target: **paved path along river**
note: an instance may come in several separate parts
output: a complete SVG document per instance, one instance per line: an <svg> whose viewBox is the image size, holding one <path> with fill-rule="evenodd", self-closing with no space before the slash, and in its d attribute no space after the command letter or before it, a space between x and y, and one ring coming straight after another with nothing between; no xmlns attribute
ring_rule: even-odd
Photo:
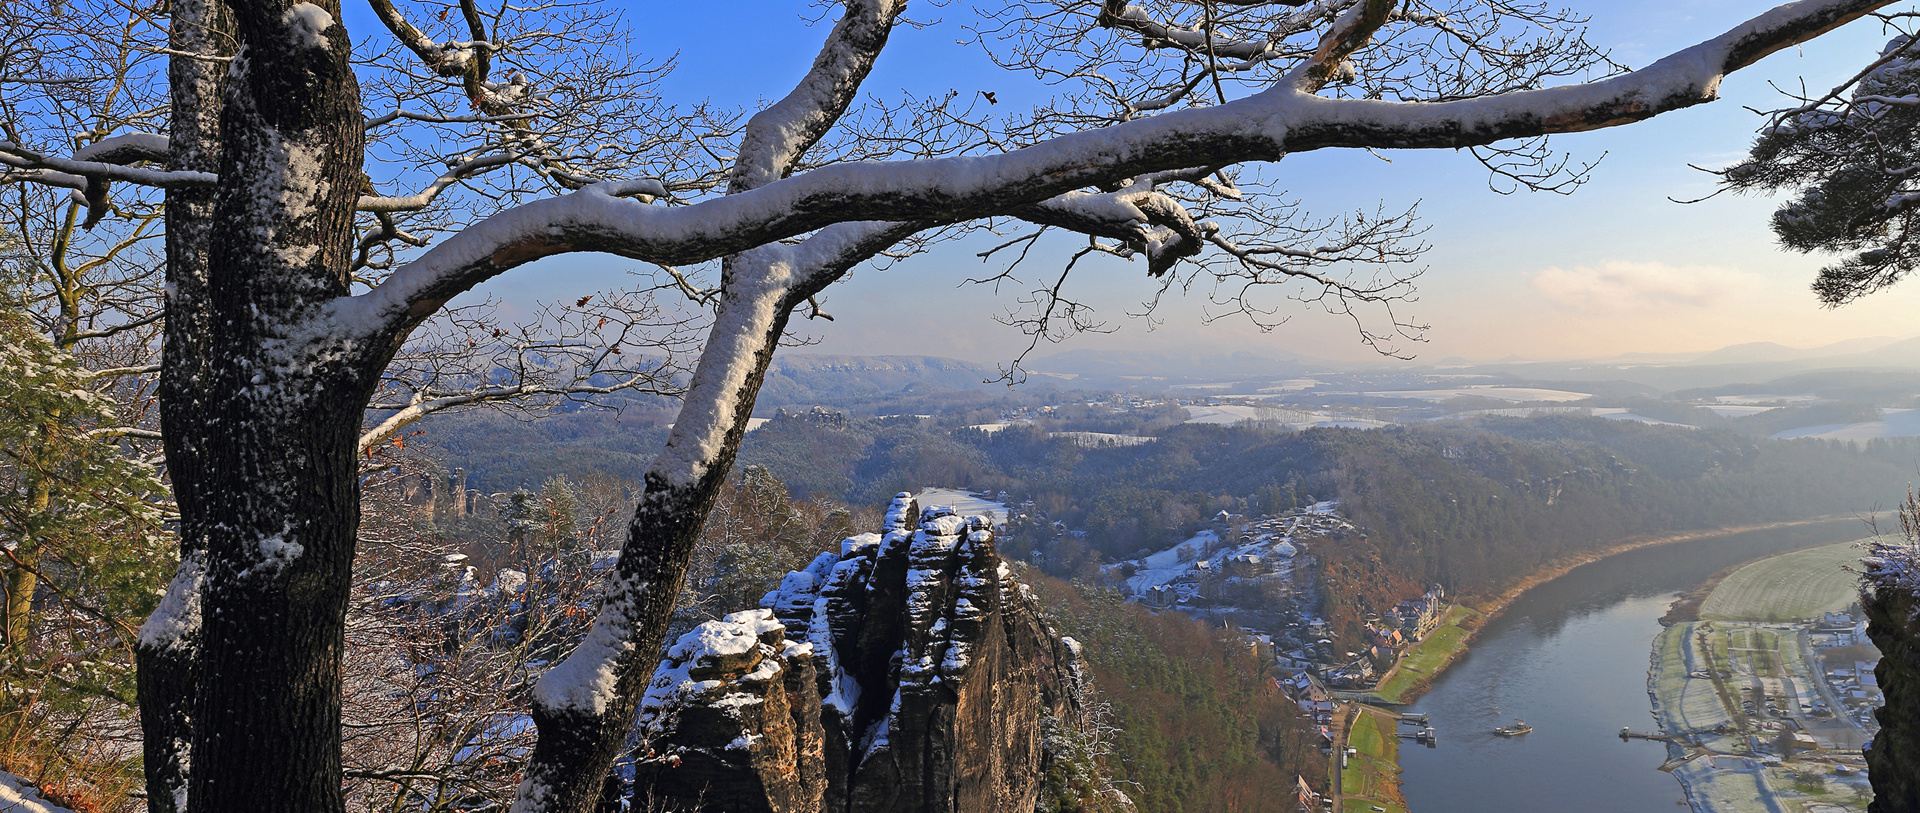
<svg viewBox="0 0 1920 813"><path fill-rule="evenodd" d="M1650 646L1673 596L1728 566L1795 548L1859 538L1863 528L1856 519L1814 525L1757 531L1634 550L1581 567L1523 594L1479 635L1468 654L1450 668L1410 710L1428 713L1439 734L1438 749L1426 749L1407 742L1400 751L1405 795L1413 813L1621 813L1685 809L1681 788L1674 778L1657 770L1666 755L1663 743L1619 740L1620 727L1653 728L1647 685ZM1534 727L1531 734L1506 739L1491 732L1518 717Z"/></svg>

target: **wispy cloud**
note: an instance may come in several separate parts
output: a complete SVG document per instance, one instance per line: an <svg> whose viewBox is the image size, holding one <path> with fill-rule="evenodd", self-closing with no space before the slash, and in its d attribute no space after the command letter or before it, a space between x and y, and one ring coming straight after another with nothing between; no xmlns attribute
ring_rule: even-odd
<svg viewBox="0 0 1920 813"><path fill-rule="evenodd" d="M1642 312L1648 310L1711 309L1730 297L1755 286L1753 276L1734 269L1710 266L1673 266L1656 262L1621 262L1615 261L1594 267L1548 268L1532 274L1531 287L1550 303L1564 309L1596 313Z"/></svg>

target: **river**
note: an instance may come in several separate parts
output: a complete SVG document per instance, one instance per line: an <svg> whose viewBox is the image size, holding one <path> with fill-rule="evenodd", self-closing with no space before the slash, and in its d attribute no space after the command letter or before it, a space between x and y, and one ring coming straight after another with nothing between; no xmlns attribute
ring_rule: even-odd
<svg viewBox="0 0 1920 813"><path fill-rule="evenodd" d="M1732 565L1797 548L1863 537L1861 522L1850 519L1805 526L1762 530L1634 550L1581 567L1525 593L1481 632L1467 655L1447 670L1409 710L1428 713L1440 743L1433 750L1405 741L1400 752L1405 796L1413 813L1630 813L1683 809L1683 795L1678 781L1656 769L1666 757L1664 744L1644 741L1623 742L1616 734L1623 725L1643 731L1653 729L1647 681L1651 643L1674 596ZM1534 727L1531 734L1507 739L1490 733L1518 717Z"/></svg>

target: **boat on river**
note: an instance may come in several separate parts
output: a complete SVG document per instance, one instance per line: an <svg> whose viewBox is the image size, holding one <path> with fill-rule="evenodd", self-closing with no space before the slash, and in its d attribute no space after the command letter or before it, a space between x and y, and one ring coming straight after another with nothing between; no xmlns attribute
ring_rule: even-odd
<svg viewBox="0 0 1920 813"><path fill-rule="evenodd" d="M1522 720L1516 719L1515 723L1494 729L1493 733L1499 736L1507 737L1511 737L1523 735L1533 731L1532 727Z"/></svg>

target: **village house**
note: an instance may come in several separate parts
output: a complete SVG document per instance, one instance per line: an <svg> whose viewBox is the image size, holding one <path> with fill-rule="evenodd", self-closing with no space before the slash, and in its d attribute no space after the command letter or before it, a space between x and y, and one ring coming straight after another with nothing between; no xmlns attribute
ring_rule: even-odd
<svg viewBox="0 0 1920 813"><path fill-rule="evenodd" d="M1444 611L1444 589L1436 584L1419 598L1405 600L1399 603L1388 615L1396 619L1409 640L1417 640L1423 638L1438 625Z"/></svg>

